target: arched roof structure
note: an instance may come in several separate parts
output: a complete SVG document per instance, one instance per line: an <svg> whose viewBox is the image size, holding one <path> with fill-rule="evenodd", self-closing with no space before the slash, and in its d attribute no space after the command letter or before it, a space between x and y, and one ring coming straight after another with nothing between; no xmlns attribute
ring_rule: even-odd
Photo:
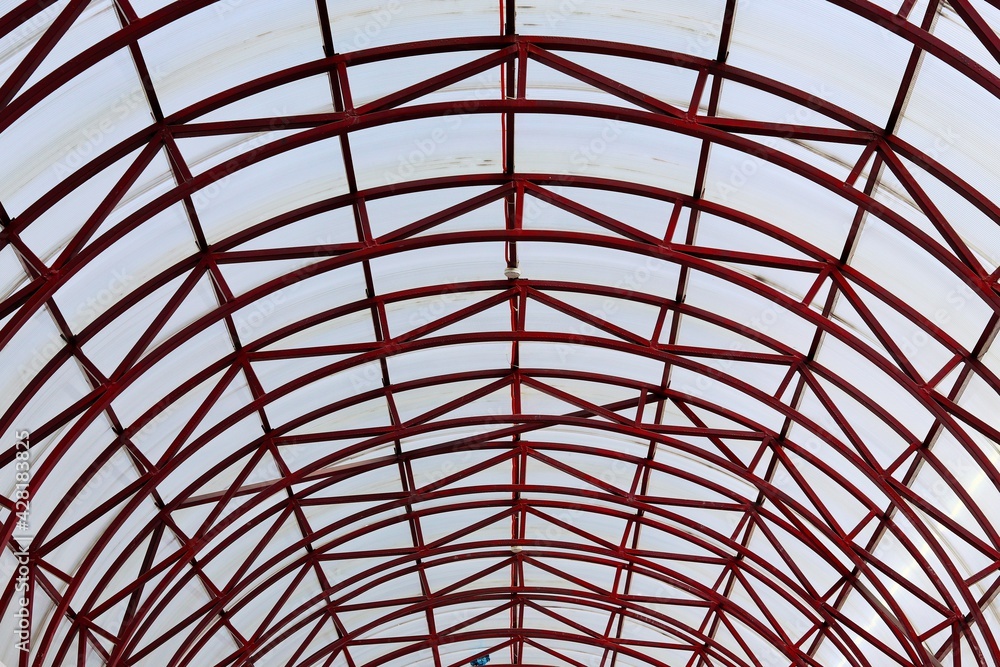
<svg viewBox="0 0 1000 667"><path fill-rule="evenodd" d="M0 467L0 659L8 666L460 667L488 655L492 665L599 667L995 667L1000 664L1000 418L1000 270L1000 139L1000 2L992 0L73 0L7 0L0 18Z"/></svg>

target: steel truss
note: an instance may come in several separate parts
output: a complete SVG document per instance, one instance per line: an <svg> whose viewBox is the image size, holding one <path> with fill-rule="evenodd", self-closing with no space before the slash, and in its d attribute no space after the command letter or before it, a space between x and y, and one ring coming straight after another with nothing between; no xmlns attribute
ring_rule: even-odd
<svg viewBox="0 0 1000 667"><path fill-rule="evenodd" d="M87 4L71 0L0 89L0 133L92 66L123 48L133 55L154 120L148 127L103 151L13 217L3 213L0 247L12 247L31 279L0 302L1 345L15 345L34 316L51 316L65 341L1 415L7 433L67 365L83 368L92 390L31 431L45 451L32 472L36 498L70 470L75 476L31 540L32 645L19 664L332 665L367 667L417 662L456 667L488 652L517 664L704 666L822 665L832 655L853 666L1000 664L994 597L1000 588L1000 544L995 509L981 504L950 456L954 450L998 493L997 422L962 400L971 382L1000 394L1000 378L984 360L1000 325L998 273L987 268L921 184L933 178L1000 225L1000 206L955 173L894 134L923 54L936 57L998 98L999 77L933 35L938 0L917 20L861 0L830 0L909 41L914 49L887 126L877 126L829 102L725 62L737 3L728 1L718 55L711 59L618 43L516 34L513 5L501 3L500 35L408 43L338 54L320 2L327 57L270 74L164 115L138 39L212 3L196 0L171 4L141 19L124 0L116 4L122 28L29 86L27 82ZM576 173L533 173L518 168L517 125L540 114L557 119L604 118L695 139L702 145L692 192ZM416 120L485 114L502 120L503 163L495 173L422 178L370 188L359 185L351 136ZM824 189L856 211L836 252L805 241L780 220L764 220L704 196L713 146L750 155ZM205 232L196 196L225 179L326 140L339 142L348 189L248 224L220 239ZM72 330L56 297L64 286L162 211L182 206L199 249L127 293L80 330ZM861 233L874 224L900 232L992 312L970 345L851 263ZM557 244L597 259L615 251L677 271L673 294L597 282L501 277L532 244ZM378 291L374 262L426 249L455 254L479 243L501 248L495 279ZM240 314L345 269L363 276L356 298L316 310L252 339L240 333ZM43 261L22 237L32 224L107 168L132 155L131 164L54 258ZM198 120L237 101L318 74L329 77L333 112L220 121ZM423 55L473 51L467 63L362 105L351 101L353 68ZM683 108L613 80L577 62L578 54L612 56L697 72L694 94ZM811 333L799 345L694 298L693 276L707 276L740 295L754 295ZM720 94L726 83L741 84L812 109L842 128L721 117ZM488 345L509 347L509 364L399 379L397 360ZM309 218L349 210L355 241L264 248L259 241ZM844 369L824 363L823 347L837 344L892 383L931 423L895 412ZM174 291L109 372L91 358L96 342L164 288ZM192 171L181 143L188 138L270 133L285 133L202 171ZM374 233L368 205L435 190L452 204L381 234ZM657 235L574 199L573 192L613 193L655 203L663 215ZM785 254L761 254L699 244L698 223L709 215L770 238ZM655 369L658 381L631 377L612 368L530 363L538 349L616 354ZM538 65L553 69L614 98L615 104L534 98L529 79ZM173 185L107 229L102 227L156 156L168 157ZM793 155L778 141L863 147L846 180ZM500 67L503 88L493 100L426 101L422 98ZM284 421L278 407L320 391L330 379L361 377L372 368L375 380ZM927 372L880 314L888 312L947 352L948 361ZM643 331L580 306L577 296L653 309L655 326ZM137 417L124 417L120 406L130 389L167 366L168 389ZM885 173L899 181L933 230L881 203L873 193ZM216 328L224 328L232 351L180 369L171 360ZM306 332L360 319L370 322L370 338L299 345ZM590 232L524 224L529 199L572 216ZM294 259L295 268L243 290L233 286L231 270ZM969 0L949 3L996 58L1000 41ZM123 481L80 514L79 501L123 455L130 468ZM218 304L174 330L168 327L206 278ZM393 312L437 299L460 305L402 328ZM679 332L692 324L721 331L740 346L692 345ZM451 230L450 223L498 203L504 212L494 227ZM9 34L47 6L27 1L0 20L0 34ZM803 275L811 287L797 295L760 277L764 269ZM921 494L914 482L929 470L961 509ZM18 551L13 500L4 497L3 544ZM279 362L307 370L270 387L263 370ZM577 328L532 328L540 312L557 312ZM155 452L141 438L166 419L173 431ZM481 328L476 318L497 308L510 311L503 327ZM3 584L0 607L10 611L17 595L13 576ZM234 445L229 436L249 420L262 430ZM781 376L775 387L746 378L745 368ZM899 446L863 435L874 420ZM72 572L59 566L80 545L87 545ZM500 411L478 410L498 392L506 397ZM107 442L86 440L103 423L114 434ZM858 510L846 512L831 489L854 498ZM235 407L226 397L243 385L249 399ZM838 317L846 303L867 331ZM698 392L677 377L697 378L714 391ZM361 425L349 421L364 410L380 415ZM539 483L544 469L563 483ZM441 396L413 413L407 406Z"/></svg>

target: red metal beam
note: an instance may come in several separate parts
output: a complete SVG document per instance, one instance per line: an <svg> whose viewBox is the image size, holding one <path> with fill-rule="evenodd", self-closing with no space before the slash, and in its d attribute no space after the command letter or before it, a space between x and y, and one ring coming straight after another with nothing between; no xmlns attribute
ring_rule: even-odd
<svg viewBox="0 0 1000 667"><path fill-rule="evenodd" d="M35 662L68 660L76 640L82 653L93 631L116 646L107 656L112 665L136 660L171 638L188 632L172 664L197 664L198 649L216 632L230 631L242 646L228 661L265 660L268 648L335 612L338 585L325 581L318 561L343 540L327 540L335 527L312 527L302 510L345 475L394 466L402 483L399 494L379 498L380 508L397 508L412 534L412 545L396 561L420 578L424 602L370 624L369 631L413 613L425 616L431 635L370 665L461 638L499 640L520 659L523 646L564 639L643 661L643 647L611 632L547 632L522 625L525 607L552 616L539 602L573 596L610 615L644 614L665 630L678 624L624 595L601 590L554 564L566 554L526 540L517 521L599 500L588 511L627 520L635 531L663 529L667 517L688 527L673 534L701 547L723 542L734 556L726 583L685 582L713 607L711 629L679 628L703 664L747 664L714 639L731 616L752 628L796 664L815 664L812 653L727 598L732 585L757 577L792 605L809 606L831 629L813 628L814 637L833 641L854 665L872 665L851 635L861 636L891 661L928 664L923 638L877 572L936 609L960 609L962 633L980 666L1000 661L995 639L983 620L982 603L922 515L927 515L988 557L996 557L999 539L984 507L979 507L926 446L923 458L937 469L984 530L987 542L879 465L817 377L843 390L910 443L922 441L902 419L813 359L822 336L834 336L872 363L920 403L935 420L934 432L950 431L998 490L1000 474L966 430L966 424L996 440L997 430L922 379L887 330L857 297L851 300L896 361L888 360L830 317L837 290L853 297L855 284L876 296L951 351L965 379L976 373L996 392L1000 381L980 360L994 335L967 351L941 328L849 265L850 240L842 257L829 257L773 223L700 200L711 145L725 145L801 175L859 208L849 239L855 240L864 215L874 215L908 236L999 312L995 274L988 275L900 160L912 161L999 222L1000 208L957 176L885 130L781 84L724 64L735 4L730 1L718 57L713 61L629 45L513 35L513 2L502 35L383 47L346 55L335 54L328 24L323 38L328 57L247 83L196 104L115 145L12 220L4 218L3 242L14 244L33 268L33 282L0 307L11 318L0 335L7 342L34 313L52 305L55 291L132 229L173 203L185 203L203 252L164 271L75 335L62 325L70 345L38 373L0 422L7 426L65 362L92 367L80 348L167 280L186 275L188 289L206 272L215 279L219 307L150 352L147 347L185 297L181 290L108 378L96 376L93 391L36 431L46 435L70 425L33 474L41 486L91 422L105 414L117 425L112 406L117 397L170 352L216 322L228 326L235 352L190 371L177 389L120 434L74 481L69 500L134 433L189 389L221 370L225 378L191 417L162 462L147 462L139 481L56 533L65 506L47 519L37 535L35 553L44 556L100 517L119 511L78 571L67 575L52 618L74 617L73 630L59 645L54 623L43 629ZM389 332L386 305L450 289L444 286L379 295L375 290L369 261L418 248L451 247L482 241L504 242L513 265L517 243L558 242L628 252L710 274L786 309L817 329L810 353L795 352L760 333L683 304L685 279L672 301L597 285L518 282L461 286L491 290L495 296L403 336ZM426 573L464 550L422 538L421 520L434 513L488 506L447 490L413 485L412 461L468 446L497 448L512 468L510 499L495 506L513 521L512 543L485 545L511 560L511 586L503 591L453 596L458 601L504 599L512 627L495 633L435 628L434 610L452 603L434 597ZM514 126L523 113L576 117L611 117L701 139L704 149L694 193L671 193L632 184L554 174L517 174L513 149ZM482 177L459 177L360 191L353 171L349 135L355 130L456 112L496 114L505 119L505 173ZM235 170L328 137L339 137L347 165L349 193L257 224L209 248L190 197ZM129 601L129 616L119 629L100 628L89 619L112 582L106 573L82 608L72 598L141 501L156 497L156 486L227 427L256 412L266 433L196 479L133 542L170 530L186 541L182 551L157 564L149 554L137 580L113 599ZM603 407L548 384L552 377L615 383L600 373L521 368L519 351L525 343L569 344L620 351L717 380L783 415L785 426L775 433L720 404L669 388L618 381L639 392L636 398ZM309 555L281 567L311 569L320 577L319 610L301 607L255 637L241 637L226 617L237 594L277 581L268 566L239 568L226 590L215 590L202 569L253 525L276 516L295 517L302 537L276 561L304 548ZM630 461L644 474L668 473L730 498L744 515L745 534L700 536L697 524L672 509L690 506L685 498L651 498L637 478L628 494L559 463L556 452L591 453L621 461L619 452L544 442L544 430L561 425L650 443L650 456ZM944 236L947 247L873 200L870 194L743 135L878 146L877 166L887 162ZM238 339L233 318L239 309L302 280L355 263L364 269L367 299L286 327L251 346ZM14 97L72 18L68 10L0 92L0 128L7 127L92 64L124 47L139 54L138 38L207 4L198 0L138 18L124 6L128 25ZM840 570L846 587L868 598L906 653L905 657L829 603L800 570L790 579L746 546L755 526L774 541L770 526L780 526ZM143 152L63 253L47 268L19 241L18 232L112 161L140 148ZM714 76L707 116L696 116L701 87L683 111L579 66L554 50L634 58L698 70L700 86ZM932 583L933 591L921 591L872 554L878 540L860 549L823 498L811 490L789 454L803 459L862 501L880 532L894 534ZM297 471L281 460L280 447L309 439L288 434L296 425L375 398L389 405L390 427L366 431L361 441ZM215 124L191 121L227 103L318 72L330 75L335 113ZM418 55L482 49L493 53L354 110L348 83L352 65ZM512 367L477 375L436 375L402 384L389 377L388 356L485 340L511 343ZM443 420L454 400L405 423L394 410L395 397L410 390L446 385L462 378L495 379L489 387L511 386L511 414ZM565 184L656 198L675 224L683 209L691 215L686 244L663 241L547 189ZM851 129L839 130L714 117L723 81L735 81L819 109ZM366 202L375 197L460 185L490 185L494 190L376 240L368 227ZM290 424L269 425L265 407L314 381L369 361L379 364L384 388L328 405ZM351 205L360 239L357 244L244 252L233 250L241 242L319 212ZM933 54L998 97L1000 80L921 27L863 0L830 0L901 35L915 46L899 99L903 100L920 53ZM276 120L305 131L193 177L175 150L174 138L273 129ZM178 185L97 240L87 242L162 143L171 148ZM698 247L694 230L701 212L715 213L771 236L813 259L799 260ZM528 59L544 63L645 109L527 100L524 72ZM377 341L352 347L269 351L262 348L314 323L363 310L370 312ZM695 318L722 325L775 349L771 355L658 343L666 315ZM561 301L559 290L632 299L662 308L653 340ZM727 264L807 271L837 284L821 313ZM505 68L504 99L476 104L400 105L498 64ZM637 548L618 547L579 526L563 527L597 545L589 552L568 541L575 558L672 582L678 580ZM624 237L524 230L519 223L525 191ZM659 445L699 458L753 484L761 496L742 510L733 492L656 461ZM227 288L220 265L308 256L327 258L237 296ZM327 355L338 351L353 355L266 393L257 381L253 364L260 360ZM204 581L213 599L141 651L136 650L168 599L190 581ZM745 426L745 431L694 426L683 430L621 417L619 410L645 407L656 401L658 423L668 400L695 419L693 408L707 409ZM788 365L784 386L797 382L792 403L710 366L705 358ZM845 473L786 436L793 422L817 434L890 499L888 509L868 500ZM252 465L222 494L198 494L201 485L244 457L258 461L266 452L280 462L280 480L243 485ZM774 452L770 473L754 475L734 457L710 454L687 439L694 434L718 443L733 436L761 440L758 455ZM254 400L181 450L239 369L246 375ZM524 331L525 309L542 303L614 337ZM434 226L501 198L508 203L507 224L494 230L434 234ZM504 300L511 304L511 330L457 335L432 334ZM408 453L400 444L408 436L468 425L489 426L480 443L467 439ZM598 488L602 493L532 485L523 478L529 461L545 461ZM580 408L569 415L522 415L521 386L541 391ZM523 561L529 560L581 589L528 590L522 585ZM181 535L170 513L209 502L215 504L199 538ZM817 394L848 443L800 413L799 401L806 386ZM347 470L330 467L343 456L392 442L395 454ZM787 496L770 482L777 461L783 462L816 510ZM338 642L309 656L298 653L300 664L328 664L363 634L342 632ZM982 34L982 19L963 1L955 8L990 49L997 36ZM0 32L28 19L35 9L24 5L0 23ZM247 521L228 538L213 543L224 524ZM276 496L288 499L250 520L250 513ZM362 591L393 575L369 570ZM377 511L351 517L358 536ZM934 567L914 539L924 539L943 569ZM889 517L897 513L917 529L912 537ZM533 547L529 556L510 558L510 544ZM227 501L245 499L239 510L220 518ZM524 502L523 494L551 494L562 498ZM493 487L469 486L472 496L497 491ZM9 603L14 590L8 585L0 605ZM431 500L449 500L448 506L422 506ZM978 624L983 643L969 630Z"/></svg>

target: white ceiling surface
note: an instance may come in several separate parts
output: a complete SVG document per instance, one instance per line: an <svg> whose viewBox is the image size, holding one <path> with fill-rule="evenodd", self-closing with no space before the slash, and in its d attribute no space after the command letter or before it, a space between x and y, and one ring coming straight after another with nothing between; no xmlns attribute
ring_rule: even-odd
<svg viewBox="0 0 1000 667"><path fill-rule="evenodd" d="M327 268L320 257L218 265L233 300L266 283L266 295L227 307L204 269L188 209L176 199L140 223L133 213L168 196L178 178L162 148L74 259L76 270L43 303L26 302L0 322L9 339L0 352L2 410L13 429L38 430L95 390L130 436L130 454L106 410L88 411L33 445L32 524L53 539L90 512L88 523L44 554L49 588L34 588L33 635L52 632L49 653L31 664L51 664L72 626L55 608L92 609L132 582L150 548L146 526L162 517L158 504L274 481L343 450L326 465L365 469L302 497L329 500L301 506L312 532L330 529L310 547L331 552L320 564L344 609L336 618L347 632L372 624L363 638L399 637L399 643L358 643L330 664L451 665L490 647L490 640L468 639L378 662L416 637L459 624L500 605L486 595L378 622L393 609L497 565L463 590L509 588L511 565L509 516L485 522L511 504L511 438L480 448L434 447L496 429L490 422L413 432L398 443L412 458L412 480L401 480L392 441L359 450L362 430L418 421L435 407L457 401L442 419L512 414L508 385L462 401L512 367L508 299L420 338L386 358L386 376L398 389L388 405L380 363L348 351L377 340L365 291L365 270L385 303L386 338L397 337L502 292L505 244L495 237L459 245L437 242ZM757 460L748 441L733 441L735 461L728 461L708 438L691 435L655 447L647 495L654 507L635 544L651 557L626 586L617 545L632 542L637 506L628 499L650 441L611 427L613 412L590 425L555 423L523 435L543 456L526 458L526 480L550 490L529 493L525 538L552 546L524 547L526 586L571 590L576 596L527 608L524 625L581 636L548 642L576 664L527 646L523 663L599 665L604 651L581 638L604 630L617 613L586 601L630 595L663 597L644 604L667 621L624 619L620 637L653 643L618 656L621 665L687 664L712 611L681 602L726 574L721 563L678 555L735 557L744 509L768 493L730 600L760 622L751 629L733 615L712 632L729 655L711 664L788 665L775 643L796 644L823 622L814 595L833 605L844 572L868 563L839 603L848 623L813 648L818 665L860 665L854 645L875 665L897 664L856 632L860 627L906 661L907 651L888 617L903 615L934 653L950 636L936 627L990 590L1000 498L1000 444L971 420L998 426L997 345L973 352L993 321L996 301L967 284L947 243L899 180L886 168L872 196L905 223L867 216L844 270L860 300L905 357L912 379L850 300L839 295L809 372L814 380L796 401L786 379L789 364L688 357L671 367L670 389L729 409L741 423L702 408L697 414L709 427L787 435L784 461ZM552 307L552 298L652 343L669 341L671 316L659 327L660 305L686 283L685 304L757 333L749 337L690 313L679 318L676 345L772 355L809 353L831 282L813 288L818 272L770 269L714 259L686 274L670 257L554 239L518 243L521 272L528 281L564 281L620 290L616 297L549 288L526 301L525 331L564 333L563 342L520 342L520 368L600 374L604 383L545 376L521 387L522 414L561 416L592 406L632 400L664 380L664 358L621 346L622 337ZM179 560L168 587L142 589L150 610L134 654L212 598L208 588L237 588L224 627L216 614L173 635L137 664L168 665L182 643L205 632L187 665L219 665L264 624L295 629L254 664L286 665L312 629L283 618L302 603L319 611L317 568L289 567L304 558L303 526L282 487L217 503L234 521L196 548L197 567ZM826 0L739 0L727 63L823 99L879 129L888 119L913 45L900 35ZM805 163L844 182L864 146L746 135L788 158L784 164L716 145L708 161L704 200L747 214L799 240L795 245L712 212L700 216L695 246L836 265L858 206L788 167ZM0 202L15 223L52 189L155 122L129 49L120 47L30 106L0 131ZM325 56L316 5L309 0L225 0L185 14L137 40L165 115L245 82ZM270 157L193 193L191 200L209 245L235 251L359 243L350 205L249 237L236 235L295 208L352 192L342 142L335 135ZM516 120L515 166L519 172L604 178L692 195L702 143L697 137L622 120L526 112ZM999 98L934 55L924 55L895 133L992 202L1000 192ZM359 189L418 180L504 172L503 117L478 112L371 126L348 135ZM552 0L517 5L518 34L606 40L714 59L726 2ZM338 54L425 40L500 34L496 0L331 0L327 7ZM26 251L51 268L145 146L140 143L42 212L0 251L0 294L7 298L32 282ZM353 64L344 69L358 107L492 52L484 48ZM643 60L564 51L558 55L684 110L689 106L698 71ZM997 224L930 171L908 160L907 167L988 276L1000 265ZM315 74L213 111L193 123L335 112L327 77ZM92 46L124 29L112 1L93 0L21 89L24 96ZM414 546L405 506L378 496L421 487L481 464L483 470L452 483L453 494L413 504L425 544L440 541L423 576L357 553ZM745 84L723 84L719 116L844 129L838 120ZM662 240L673 204L650 197L555 185L550 190ZM371 232L377 239L494 186L470 185L369 200ZM193 175L300 133L279 127L270 132L177 139L178 149ZM527 98L638 107L531 59L527 66ZM0 80L9 76L70 2L61 0L0 40ZM524 229L623 237L528 193ZM217 521L215 501L173 512L153 558L167 558ZM933 23L932 33L996 77L1000 65L947 4ZM407 104L502 100L500 66ZM100 628L66 655L101 665L125 614L124 602L90 620ZM503 202L494 202L420 235L504 229ZM244 449L261 438L262 414L282 436L343 432L308 444L280 443L257 459ZM238 343L264 353L343 345L344 353L232 364ZM140 354L129 353L181 286L194 281L190 293ZM969 634L984 652L1000 629L997 605L987 604ZM18 664L12 601L0 617L0 658ZM931 456L905 486L906 450L935 433ZM968 375L953 402L972 418L939 426L942 404L966 366ZM108 388L68 350L60 319L101 376L125 378ZM274 341L272 332L339 307L337 317ZM341 633L329 622L318 628L300 662ZM659 424L691 427L691 416L667 401ZM164 474L141 493L137 453ZM655 426L655 409L630 406L619 420ZM483 617L472 628L503 631L512 622L508 612ZM480 372L480 378L422 387L425 377ZM969 636L955 644L964 666L978 664ZM169 2L133 0L138 17L152 16ZM891 527L864 552L882 514L892 506ZM472 332L499 334L467 344L433 337ZM1000 10L979 0L969 3L998 29ZM447 286L437 294L401 299L394 293L425 286ZM111 320L102 315L143 289L149 293ZM14 556L0 553L1 586L14 576ZM939 521L943 516L976 536L980 549ZM675 572L675 588L649 577L657 566ZM14 494L14 463L0 473L5 496ZM240 570L270 527L278 527L267 547ZM182 397L170 393L199 373L205 380ZM854 433L845 433L831 416L827 395ZM917 2L906 21L919 25L926 0ZM688 209L669 242L683 244ZM386 581L358 597L354 591L379 576ZM229 456L233 464L215 476L204 473ZM492 664L508 664L507 648L492 652ZM788 415L765 403L769 395L788 405ZM896 13L900 1L866 3ZM455 511L453 504L479 500L483 506ZM673 507L667 496L705 503ZM753 280L753 291L734 285L737 276ZM546 508L568 497L577 509ZM316 381L301 387L290 384L312 372ZM88 468L94 479L70 492ZM853 187L862 190L870 162Z"/></svg>

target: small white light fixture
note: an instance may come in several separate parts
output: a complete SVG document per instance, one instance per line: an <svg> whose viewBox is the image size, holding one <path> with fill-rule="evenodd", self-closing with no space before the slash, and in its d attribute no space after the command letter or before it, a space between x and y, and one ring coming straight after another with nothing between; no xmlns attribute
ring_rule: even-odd
<svg viewBox="0 0 1000 667"><path fill-rule="evenodd" d="M505 268L504 273L505 277L511 280L515 280L519 279L521 275L521 271L519 266Z"/></svg>
<svg viewBox="0 0 1000 667"><path fill-rule="evenodd" d="M522 546L518 545L511 545L510 548L511 552L517 554L515 553L520 553L522 550Z"/></svg>

